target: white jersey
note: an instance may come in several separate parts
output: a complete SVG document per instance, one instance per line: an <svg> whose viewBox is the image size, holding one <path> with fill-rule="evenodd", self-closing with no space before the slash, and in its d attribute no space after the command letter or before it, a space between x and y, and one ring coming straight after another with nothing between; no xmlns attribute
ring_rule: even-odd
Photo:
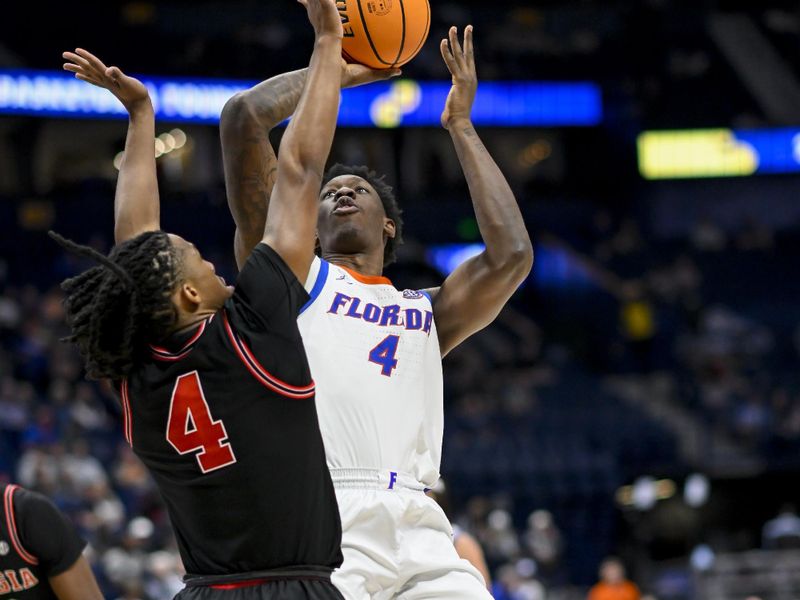
<svg viewBox="0 0 800 600"><path fill-rule="evenodd" d="M441 357L430 297L419 291L398 291L387 278L364 276L315 257L305 286L312 299L301 311L298 323L317 390L316 402L329 469L371 469L401 473L412 477L427 487L431 487L438 481L443 431L443 389Z"/></svg>

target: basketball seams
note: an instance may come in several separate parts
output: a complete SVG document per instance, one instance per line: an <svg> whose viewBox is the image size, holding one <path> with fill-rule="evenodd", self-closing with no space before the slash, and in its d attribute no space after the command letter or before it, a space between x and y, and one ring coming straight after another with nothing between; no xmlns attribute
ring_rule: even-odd
<svg viewBox="0 0 800 600"><path fill-rule="evenodd" d="M390 67L392 66L392 63L387 62L383 60L378 51L372 39L366 20L362 6L361 0L357 0L357 4L360 18L361 18L364 33L376 59L381 63Z"/></svg>
<svg viewBox="0 0 800 600"><path fill-rule="evenodd" d="M401 59L405 45L407 27L406 22L406 16L405 9L404 0L399 0L400 7L401 13L401 21L402 25L401 36L398 53L393 63L392 62L392 67L396 66Z"/></svg>

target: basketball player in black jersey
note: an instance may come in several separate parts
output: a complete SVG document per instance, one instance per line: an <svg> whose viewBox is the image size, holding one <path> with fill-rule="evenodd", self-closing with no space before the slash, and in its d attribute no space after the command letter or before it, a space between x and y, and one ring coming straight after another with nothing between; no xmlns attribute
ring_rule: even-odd
<svg viewBox="0 0 800 600"><path fill-rule="evenodd" d="M263 237L240 274L235 287L227 287L193 244L160 230L154 151L154 113L145 86L83 50L65 53L65 68L83 80L111 90L129 110L130 122L115 204L115 246L108 258L53 234L66 248L96 259L101 265L63 283L67 320L85 360L89 377L111 379L119 383L123 407L125 437L155 478L167 506L187 573L187 588L177 596L182 599L327 599L342 598L330 582L330 572L341 563L341 526L318 425L312 381L296 323L298 312L309 299L301 284L309 270L315 235L318 189L335 130L342 73L341 48L342 28L334 0L302 0L317 35L307 83L295 117L284 136L270 214Z"/></svg>
<svg viewBox="0 0 800 600"><path fill-rule="evenodd" d="M86 543L80 538L71 522L43 495L10 484L0 486L0 496L2 503L0 510L0 597L8 597L17 600L102 600L102 596L87 560L81 555Z"/></svg>

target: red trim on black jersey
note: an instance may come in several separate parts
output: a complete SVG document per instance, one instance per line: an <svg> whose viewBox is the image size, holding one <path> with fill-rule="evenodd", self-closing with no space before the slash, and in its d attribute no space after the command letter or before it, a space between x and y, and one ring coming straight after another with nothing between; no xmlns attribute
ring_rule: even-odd
<svg viewBox="0 0 800 600"><path fill-rule="evenodd" d="M38 565L38 559L26 551L19 540L16 524L14 510L13 494L16 489L21 489L16 485L8 485L5 491L4 498L4 506L6 514L6 522L12 544L20 557L26 562L32 565Z"/></svg>
<svg viewBox="0 0 800 600"><path fill-rule="evenodd" d="M151 353L153 358L161 361L172 362L180 360L189 354L198 340L204 332L206 327L213 319L214 315L200 323L196 332L184 345L181 349L176 352L172 352L162 347L150 345Z"/></svg>
<svg viewBox="0 0 800 600"><path fill-rule="evenodd" d="M315 392L315 385L313 381L307 386L299 387L291 385L274 376L260 364L244 341L235 333L230 323L226 311L223 315L225 328L229 338L240 359L255 378L266 387L277 393L292 399L305 399L313 397Z"/></svg>
<svg viewBox="0 0 800 600"><path fill-rule="evenodd" d="M268 583L274 580L272 580L265 578L261 579L250 580L225 584L216 584L208 586L212 589L231 590L252 587Z"/></svg>
<svg viewBox="0 0 800 600"><path fill-rule="evenodd" d="M128 444L132 446L132 418L128 390L128 381L126 377L122 382L121 387L121 396L123 411L123 422L124 436Z"/></svg>

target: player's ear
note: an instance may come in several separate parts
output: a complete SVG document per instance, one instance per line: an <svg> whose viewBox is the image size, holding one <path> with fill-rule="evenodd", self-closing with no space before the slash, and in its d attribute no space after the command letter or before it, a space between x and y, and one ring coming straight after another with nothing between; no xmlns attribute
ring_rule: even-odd
<svg viewBox="0 0 800 600"><path fill-rule="evenodd" d="M384 236L389 239L394 239L396 236L396 226L393 220L388 218L384 218L384 226L383 228Z"/></svg>
<svg viewBox="0 0 800 600"><path fill-rule="evenodd" d="M178 306L183 308L189 312L194 312L201 303L202 299L199 289L193 285L191 281L187 280L182 282L176 293Z"/></svg>

